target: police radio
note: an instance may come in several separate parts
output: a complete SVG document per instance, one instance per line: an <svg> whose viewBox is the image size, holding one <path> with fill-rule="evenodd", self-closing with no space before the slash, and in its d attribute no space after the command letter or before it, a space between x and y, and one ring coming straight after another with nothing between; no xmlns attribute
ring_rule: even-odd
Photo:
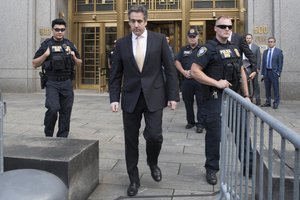
<svg viewBox="0 0 300 200"><path fill-rule="evenodd" d="M72 56L71 51L71 50L70 46L65 45L67 44L62 44L62 46L64 50L68 56L67 55L68 60L67 58L68 61L67 61L71 66L71 70L72 68L71 73L71 80L74 80L75 78L75 71L74 67L75 63Z"/></svg>
<svg viewBox="0 0 300 200"><path fill-rule="evenodd" d="M69 55L71 54L71 50L70 47L65 44L62 44L62 46L66 53Z"/></svg>

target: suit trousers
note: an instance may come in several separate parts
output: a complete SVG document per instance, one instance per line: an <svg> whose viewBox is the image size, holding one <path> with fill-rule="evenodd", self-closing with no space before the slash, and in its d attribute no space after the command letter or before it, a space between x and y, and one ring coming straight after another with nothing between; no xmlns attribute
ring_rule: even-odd
<svg viewBox="0 0 300 200"><path fill-rule="evenodd" d="M279 78L278 76L274 74L272 70L267 70L267 72L266 76L264 76L265 89L266 99L266 103L272 104L271 103L271 87L273 87L274 95L274 104L275 104L279 105L280 101L279 92Z"/></svg>
<svg viewBox="0 0 300 200"><path fill-rule="evenodd" d="M157 165L160 152L163 140L162 131L162 109L152 112L149 111L146 104L143 93L141 92L135 109L132 113L124 112L123 110L124 139L125 137L125 156L126 162L127 172L129 176L130 182L135 182L139 183L139 174L138 170L139 150L138 146L139 144L139 130L141 126L141 122L143 115L145 122L145 127L143 133L143 135L146 141L146 147L147 161L148 165Z"/></svg>
<svg viewBox="0 0 300 200"><path fill-rule="evenodd" d="M260 89L258 79L258 74L256 74L256 75L252 81L253 81L254 89L254 96L252 96L256 99L256 103L258 101L260 102L261 99L260 94Z"/></svg>

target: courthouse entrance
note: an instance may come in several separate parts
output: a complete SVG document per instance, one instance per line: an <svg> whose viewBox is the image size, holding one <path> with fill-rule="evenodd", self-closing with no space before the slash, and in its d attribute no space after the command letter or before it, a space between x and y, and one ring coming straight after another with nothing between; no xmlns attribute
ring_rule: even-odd
<svg viewBox="0 0 300 200"><path fill-rule="evenodd" d="M77 46L83 61L82 65L76 69L76 81L75 79L76 88L83 89L96 89L102 92L108 91L109 71L107 59L108 54L114 48L114 40L118 39L130 33L128 22L127 12L131 5L140 4L148 7L148 20L147 29L156 32L162 33L170 37L170 43L176 56L182 46L187 44L186 34L189 28L194 27L199 31L199 43L204 44L207 39L211 39L215 35L213 27L217 16L224 15L232 17L234 24L234 32L242 32L243 28L244 16L240 9L244 9L244 4L242 0L228 0L224 1L216 0L210 0L206 1L198 0L132 0L125 1L108 0L68 0L69 16L70 21L69 26L72 34L70 38Z"/></svg>
<svg viewBox="0 0 300 200"><path fill-rule="evenodd" d="M116 38L116 27L114 23L80 23L78 27L78 32L79 38L78 49L82 58L82 63L81 67L77 69L77 73L76 80L78 88L83 89L99 89L99 86L102 92L107 90L108 75L109 71L108 72L107 56L108 52L112 49L113 42Z"/></svg>
<svg viewBox="0 0 300 200"><path fill-rule="evenodd" d="M108 88L109 74L108 62L107 57L113 47L114 42L117 38L116 30L117 28L115 23L79 23L78 28L78 37L79 35L78 49L83 61L81 67L77 69L76 84L79 89L98 89L101 91L107 91ZM148 21L147 29L156 32L164 34L170 38L170 44L173 48L175 56L179 51L181 47L188 43L184 42L187 34L182 35L182 25L181 21ZM203 45L206 39L211 39L214 35L213 28L214 20L208 21L196 21L190 22L189 26L196 28L199 32L199 43ZM125 31L124 36L130 33L128 22L124 22Z"/></svg>

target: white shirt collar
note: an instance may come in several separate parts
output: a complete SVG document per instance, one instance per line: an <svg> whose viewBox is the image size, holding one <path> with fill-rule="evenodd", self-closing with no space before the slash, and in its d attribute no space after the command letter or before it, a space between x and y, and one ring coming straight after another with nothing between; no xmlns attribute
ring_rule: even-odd
<svg viewBox="0 0 300 200"><path fill-rule="evenodd" d="M138 37L147 38L148 33L147 35L147 29L145 29L145 30L141 36ZM134 40L139 36L136 35L132 32L132 40Z"/></svg>

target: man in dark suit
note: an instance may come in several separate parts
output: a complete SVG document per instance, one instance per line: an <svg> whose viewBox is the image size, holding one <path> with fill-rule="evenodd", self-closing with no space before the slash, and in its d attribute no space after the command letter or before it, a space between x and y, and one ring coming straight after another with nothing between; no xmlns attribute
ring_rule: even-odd
<svg viewBox="0 0 300 200"><path fill-rule="evenodd" d="M250 64L248 68L245 68L247 73L248 73L248 77L252 80L256 75L257 68L257 64L255 59L253 53L249 47L249 46L246 41L245 37L242 36L236 33L232 32L229 38L227 39L233 44L234 44L239 47L240 52L241 56L243 53L248 59L251 65Z"/></svg>
<svg viewBox="0 0 300 200"><path fill-rule="evenodd" d="M132 33L118 40L116 46L114 57L114 61L112 65L109 91L110 95L111 108L114 113L118 111L121 91L122 93L122 108L125 143L125 153L127 172L129 176L130 182L127 192L128 196L135 196L140 186L139 172L137 167L139 158L138 146L139 142L139 130L141 126L141 120L144 114L145 126L143 133L146 142L147 163L150 168L152 178L157 182L161 181L162 177L161 171L157 164L163 140L162 131L162 122L163 108L167 106L174 110L179 99L179 92L177 74L171 54L166 39L164 35L146 30L147 20L147 9L140 5L134 5L129 9L128 14L129 23ZM162 65L164 68L164 72L166 79L164 82Z"/></svg>
<svg viewBox="0 0 300 200"><path fill-rule="evenodd" d="M258 73L260 69L261 63L261 54L260 47L252 42L253 41L253 37L252 34L246 34L246 41L254 56L255 61L256 59L257 69L257 75L251 80L250 84L252 84L253 92L251 93L253 93L250 99L252 100L253 96L255 99L255 103L256 105L260 105L261 103L260 92L260 88L258 82ZM251 65L251 64L248 58L243 53L243 63L244 67Z"/></svg>
<svg viewBox="0 0 300 200"><path fill-rule="evenodd" d="M275 47L276 40L274 37L270 37L269 39L268 37L268 46L269 48L263 52L262 67L261 76L262 74L265 86L266 101L265 104L261 106L264 107L270 107L271 105L271 86L273 87L274 95L273 109L277 109L279 105L280 101L279 90L279 78L281 74L283 65L283 54L281 49Z"/></svg>

